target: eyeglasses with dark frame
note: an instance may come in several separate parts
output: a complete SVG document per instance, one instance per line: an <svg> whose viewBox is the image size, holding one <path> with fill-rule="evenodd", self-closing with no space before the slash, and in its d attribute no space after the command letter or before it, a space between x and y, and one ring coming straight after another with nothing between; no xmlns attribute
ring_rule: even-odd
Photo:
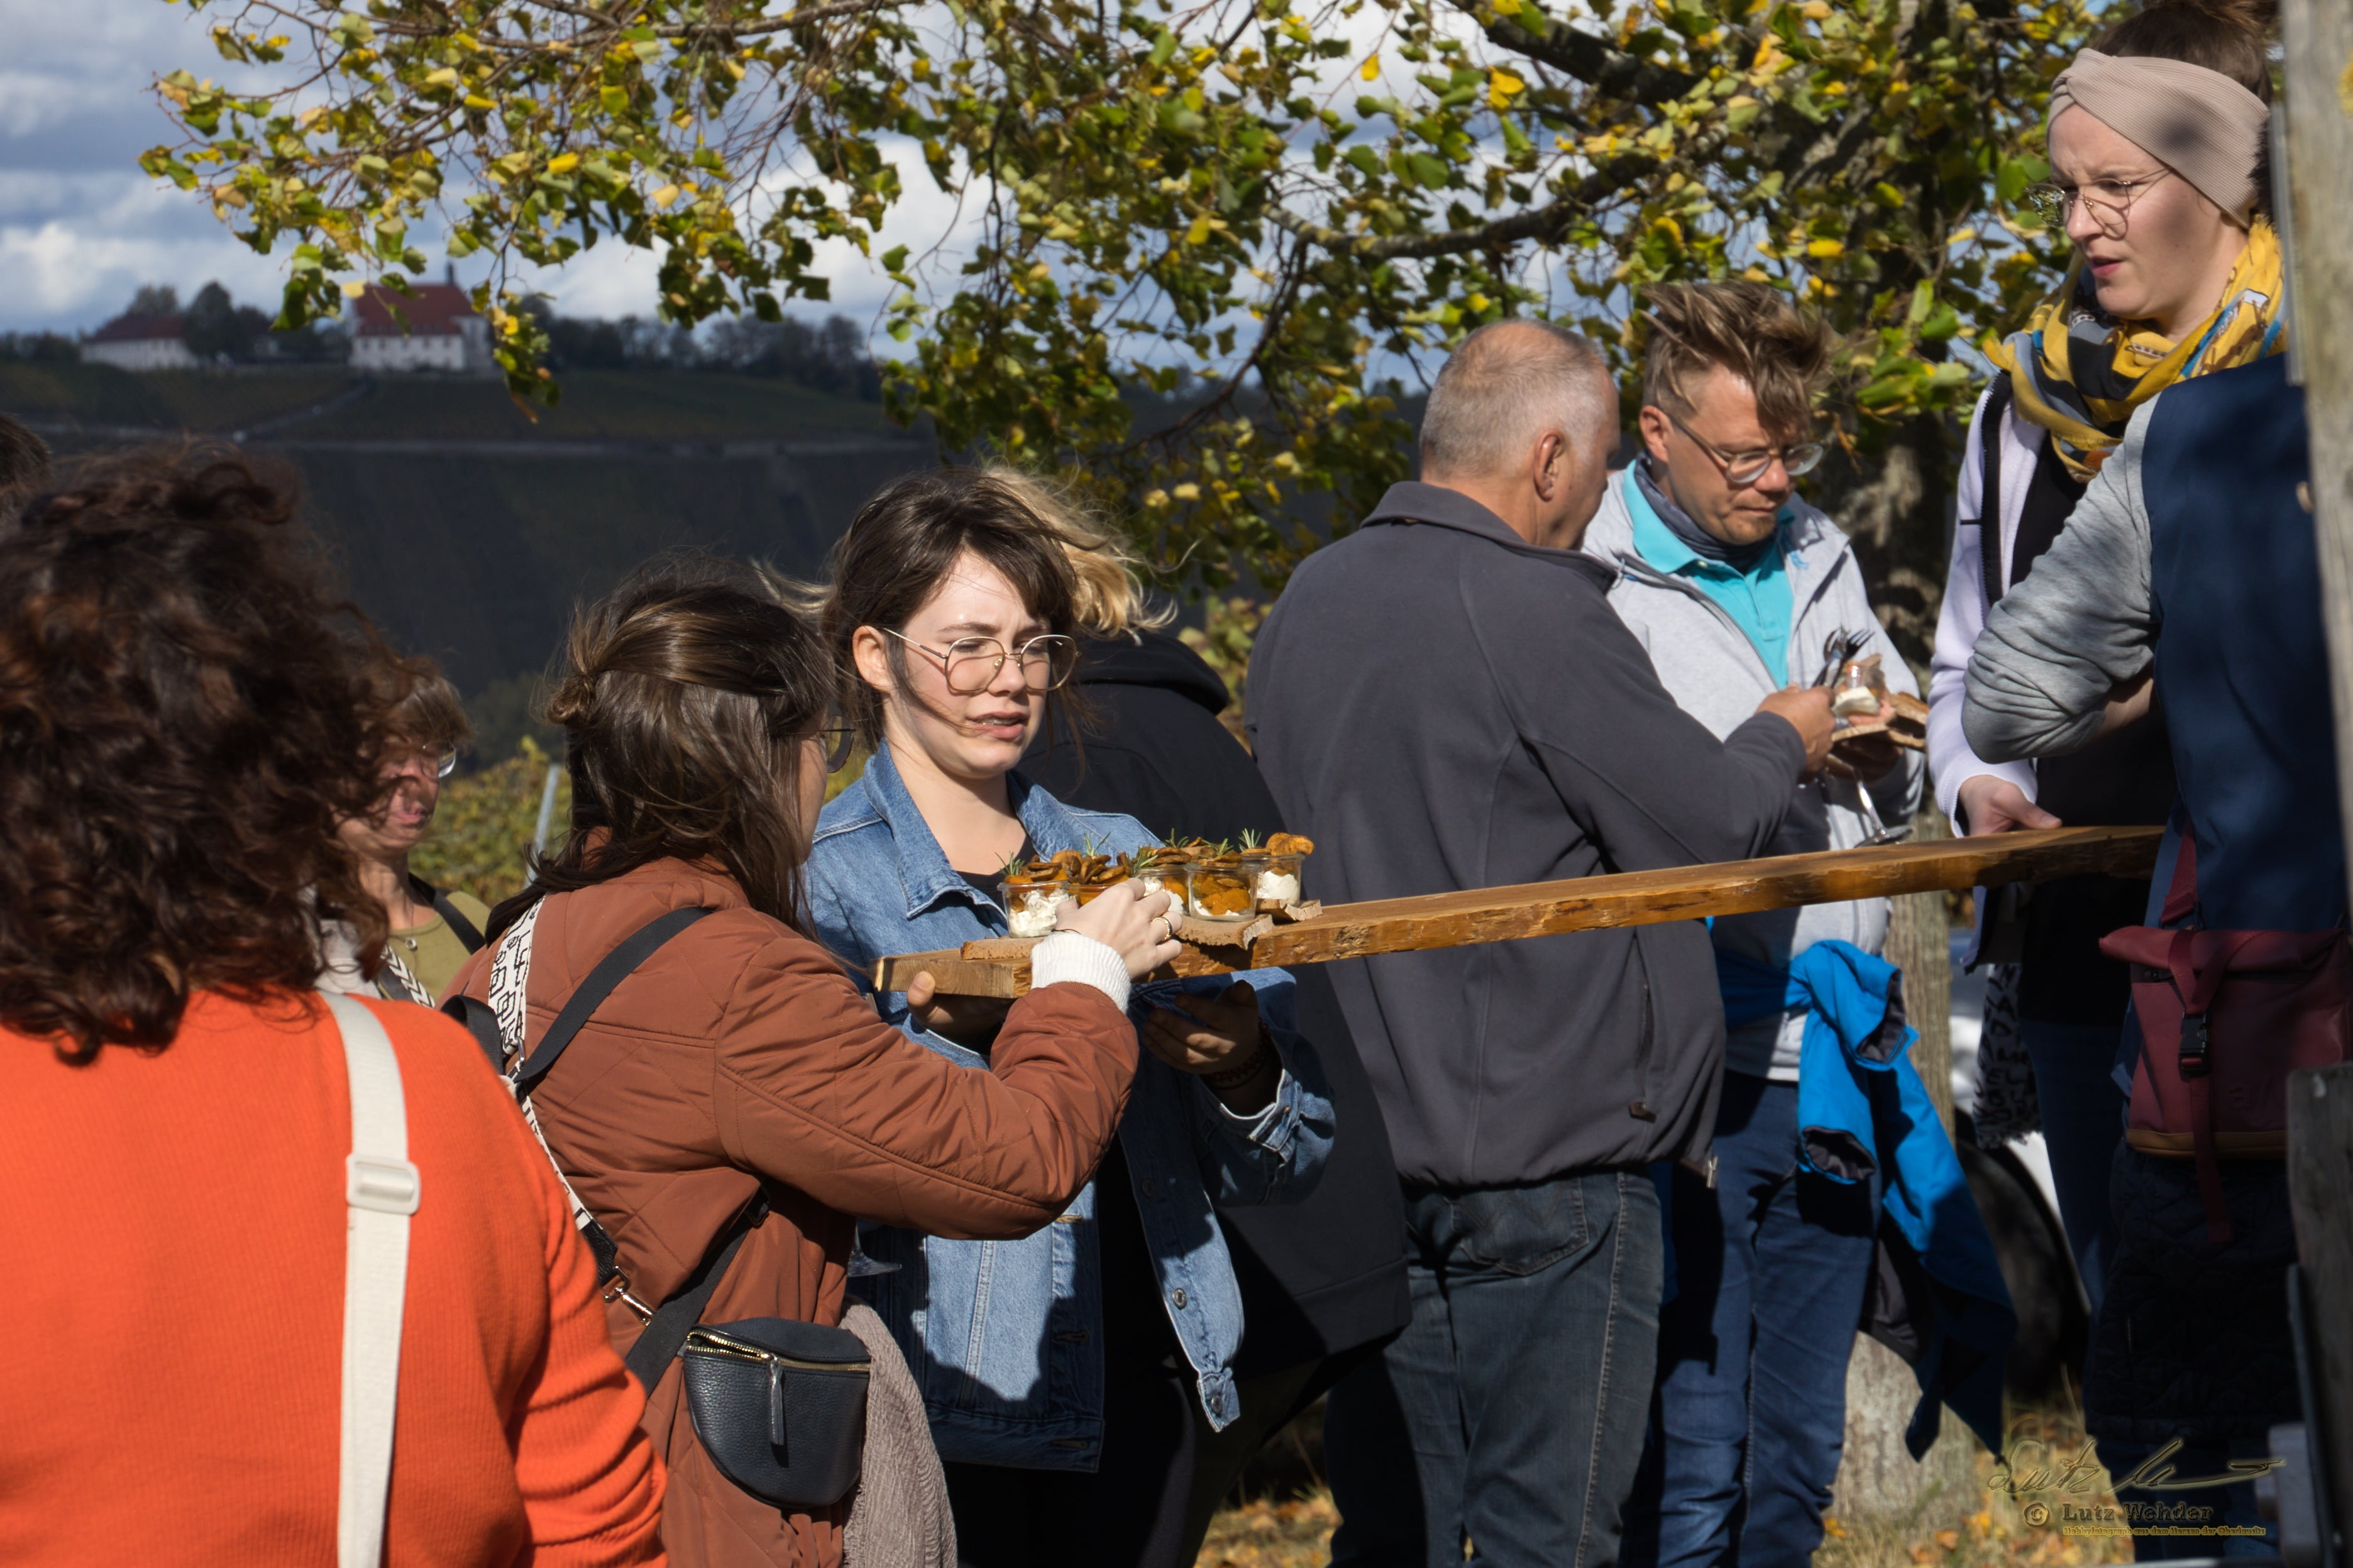
<svg viewBox="0 0 2353 1568"><path fill-rule="evenodd" d="M836 718L807 737L820 746L824 752L826 772L828 775L841 772L848 764L853 753L857 737L857 730L854 724L846 720Z"/></svg>
<svg viewBox="0 0 2353 1568"><path fill-rule="evenodd" d="M1075 639L1054 633L1030 638L1009 655L1005 644L992 637L965 637L954 641L944 652L916 642L887 627L878 629L941 663L950 693L959 696L976 696L989 689L1008 657L1018 657L1028 691L1039 695L1065 685L1074 672L1079 656Z"/></svg>
<svg viewBox="0 0 2353 1568"><path fill-rule="evenodd" d="M2126 231L2129 210L2141 192L2170 176L2176 171L2162 167L2155 173L2132 180L2105 179L2073 187L2047 181L2030 185L2021 193L2021 201L2053 229L2064 230L2078 202L2087 204L2094 223L2107 238L2120 238Z"/></svg>
<svg viewBox="0 0 2353 1568"><path fill-rule="evenodd" d="M1728 483L1736 487L1753 483L1769 470L1778 458L1787 473L1793 479L1810 471L1819 464L1826 449L1822 443L1806 442L1758 455L1754 453L1726 454L1698 435L1671 411L1660 405L1660 412L1683 434L1705 453L1722 468Z"/></svg>

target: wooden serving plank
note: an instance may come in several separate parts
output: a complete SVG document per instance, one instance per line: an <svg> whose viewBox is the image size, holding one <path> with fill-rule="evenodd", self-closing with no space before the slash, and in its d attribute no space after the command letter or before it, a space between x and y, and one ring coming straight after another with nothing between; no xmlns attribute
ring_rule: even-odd
<svg viewBox="0 0 2353 1568"><path fill-rule="evenodd" d="M2146 877L2152 869L2162 830L2155 827L2063 828L1913 843L1324 907L1316 919L1275 927L1241 952L1189 947L1170 970L1178 974L1224 973L1239 968L1324 963L1372 954L1441 948L1820 903L2087 874ZM997 940L968 944L955 958L992 972L971 994L1018 994L1000 975L1018 965L1025 989L1028 941ZM931 954L882 959L875 970L880 989L899 990ZM960 990L971 972L958 965L955 979L933 970L942 991Z"/></svg>

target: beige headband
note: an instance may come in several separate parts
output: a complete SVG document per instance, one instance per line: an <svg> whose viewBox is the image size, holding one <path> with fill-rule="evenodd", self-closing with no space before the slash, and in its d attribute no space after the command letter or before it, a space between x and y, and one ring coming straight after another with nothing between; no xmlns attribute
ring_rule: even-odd
<svg viewBox="0 0 2353 1568"><path fill-rule="evenodd" d="M2114 57L2085 48L2055 83L2049 102L2049 121L2073 103L2160 160L2240 223L2247 222L2256 197L2253 174L2267 130L2269 109L2259 97L2221 73L2184 61L2153 57Z"/></svg>

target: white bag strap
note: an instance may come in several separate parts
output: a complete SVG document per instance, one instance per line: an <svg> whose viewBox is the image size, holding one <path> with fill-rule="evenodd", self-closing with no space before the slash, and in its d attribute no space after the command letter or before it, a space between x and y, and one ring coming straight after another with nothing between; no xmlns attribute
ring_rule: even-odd
<svg viewBox="0 0 2353 1568"><path fill-rule="evenodd" d="M347 1249L343 1321L338 1536L339 1568L378 1568L382 1559L396 1410L410 1219L419 1206L420 1174L407 1157L404 1089L396 1057L383 1026L365 1006L347 996L325 994L342 1037L350 1089L353 1149L346 1162Z"/></svg>
<svg viewBox="0 0 2353 1568"><path fill-rule="evenodd" d="M585 1236L593 1233L597 1222L575 1190L546 1141L530 1096L522 1090L517 1075L526 1057L527 1020L525 1007L536 921L549 900L543 898L534 902L503 936L494 953L488 994L507 1054L502 1072L507 1086L565 1191L575 1226Z"/></svg>

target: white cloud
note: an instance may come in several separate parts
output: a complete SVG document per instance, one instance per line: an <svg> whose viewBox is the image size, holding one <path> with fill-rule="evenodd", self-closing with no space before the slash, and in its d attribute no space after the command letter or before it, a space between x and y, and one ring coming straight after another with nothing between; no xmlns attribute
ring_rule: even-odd
<svg viewBox="0 0 2353 1568"><path fill-rule="evenodd" d="M257 255L215 218L201 198L152 180L136 166L139 153L174 133L150 91L154 77L178 68L226 79L235 68L217 58L206 34L212 16L157 0L0 0L0 37L8 39L7 62L0 70L0 331L89 331L116 314L142 283L171 283L185 297L207 280L219 279L239 300L269 308L283 288L287 240L273 258ZM656 300L657 256L607 239L561 268L525 268L518 280L553 297L563 313L587 316L651 315ZM907 189L874 253L905 243L918 254L946 238L952 259L969 245L975 221L957 223L952 198L934 189L912 144L895 149ZM845 313L864 323L875 320L896 287L849 243L835 240L818 246L818 267L833 283L829 302L796 304L800 314ZM482 263L459 264L460 280L479 280ZM429 232L418 239L431 255L437 247Z"/></svg>

